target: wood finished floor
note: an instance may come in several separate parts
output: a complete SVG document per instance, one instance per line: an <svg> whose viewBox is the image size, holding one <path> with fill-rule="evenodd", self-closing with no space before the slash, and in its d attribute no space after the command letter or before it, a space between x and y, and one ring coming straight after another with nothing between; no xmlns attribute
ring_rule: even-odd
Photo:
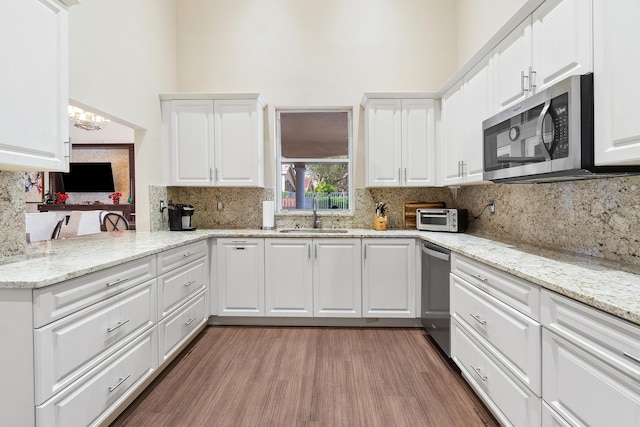
<svg viewBox="0 0 640 427"><path fill-rule="evenodd" d="M242 327L208 327L198 337L111 426L243 426L294 426L333 427L418 426L449 427L498 426L496 422L465 382L447 363L423 331L419 329Z"/></svg>

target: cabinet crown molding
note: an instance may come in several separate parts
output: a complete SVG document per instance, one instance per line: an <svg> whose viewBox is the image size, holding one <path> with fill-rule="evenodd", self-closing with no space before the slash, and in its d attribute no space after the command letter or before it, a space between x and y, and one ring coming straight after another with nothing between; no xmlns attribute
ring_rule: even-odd
<svg viewBox="0 0 640 427"><path fill-rule="evenodd" d="M159 94L160 101L181 100L240 100L255 99L264 107L266 103L260 93L212 93L190 92L178 92L174 93L169 93Z"/></svg>

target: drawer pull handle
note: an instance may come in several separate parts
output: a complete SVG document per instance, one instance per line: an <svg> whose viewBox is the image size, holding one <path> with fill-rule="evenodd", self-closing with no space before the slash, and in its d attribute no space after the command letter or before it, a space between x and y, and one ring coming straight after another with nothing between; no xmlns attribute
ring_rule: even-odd
<svg viewBox="0 0 640 427"><path fill-rule="evenodd" d="M192 323L195 319L196 318L191 318L185 322L185 326L187 326Z"/></svg>
<svg viewBox="0 0 640 427"><path fill-rule="evenodd" d="M477 275L471 274L471 276L483 282L488 282L488 278L484 277L480 275Z"/></svg>
<svg viewBox="0 0 640 427"><path fill-rule="evenodd" d="M632 360L637 363L640 363L640 357L638 357L626 352L623 352L623 355L628 358Z"/></svg>
<svg viewBox="0 0 640 427"><path fill-rule="evenodd" d="M184 284L185 287L187 287L197 282L195 281L197 280L192 280Z"/></svg>
<svg viewBox="0 0 640 427"><path fill-rule="evenodd" d="M484 383L485 381L486 383L487 377L482 375L481 372L480 368L472 367L474 366L470 365L473 370Z"/></svg>
<svg viewBox="0 0 640 427"><path fill-rule="evenodd" d="M118 383L112 386L109 386L109 392L113 392L114 391L125 381L130 377L130 374L125 377L119 377L118 382Z"/></svg>
<svg viewBox="0 0 640 427"><path fill-rule="evenodd" d="M479 316L480 315L474 315L470 313L469 315L473 318L479 323L482 325L486 325L486 320L481 320Z"/></svg>
<svg viewBox="0 0 640 427"><path fill-rule="evenodd" d="M119 321L116 325L116 326L108 328L107 331L108 332L112 332L124 325L130 321L130 319L128 319L124 321Z"/></svg>
<svg viewBox="0 0 640 427"><path fill-rule="evenodd" d="M107 282L106 285L108 287L115 286L128 280L130 279L126 277L124 278L119 278L112 282Z"/></svg>
<svg viewBox="0 0 640 427"><path fill-rule="evenodd" d="M195 253L191 252L186 252L188 253L183 254L183 257L188 257L193 255Z"/></svg>

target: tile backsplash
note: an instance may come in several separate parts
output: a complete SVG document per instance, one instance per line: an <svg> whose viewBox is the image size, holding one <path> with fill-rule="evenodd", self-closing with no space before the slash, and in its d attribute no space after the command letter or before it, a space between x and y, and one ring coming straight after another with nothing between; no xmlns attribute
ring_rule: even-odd
<svg viewBox="0 0 640 427"><path fill-rule="evenodd" d="M491 237L510 239L540 246L603 258L624 263L640 264L640 176L616 178L607 178L548 184L493 184L465 187L460 188L453 203L457 207L469 208L472 215L478 215L486 204L492 200L496 201L496 213L492 216L487 208L480 218L470 224L469 232L484 234Z"/></svg>
<svg viewBox="0 0 640 427"><path fill-rule="evenodd" d="M16 255L24 253L26 249L26 237L25 214L26 210L25 199L24 172L12 172L0 171L0 257Z"/></svg>
<svg viewBox="0 0 640 427"><path fill-rule="evenodd" d="M322 215L323 227L356 228L371 228L376 200L389 202L388 228L401 228L403 203L410 200L430 201L442 200L450 207L468 208L471 216L479 215L485 205L492 200L496 202L496 214L490 214L488 209L476 220L471 222L469 232L499 239L510 239L540 246L603 258L620 262L640 265L640 176L545 184L490 184L451 188L440 187L424 188L359 188L355 190L353 214ZM168 216L166 210L160 213L159 201L193 204L196 209L193 220L194 226L201 228L260 228L262 223L262 201L274 198L273 188L219 188L150 186L151 231L168 230ZM25 213L23 173L0 172L0 257L23 253L26 247L24 221L19 220ZM311 226L311 215L276 214L276 227ZM222 202L223 210L217 210L218 201Z"/></svg>
<svg viewBox="0 0 640 427"><path fill-rule="evenodd" d="M448 207L468 208L471 217L479 215L490 201L496 201L496 213L492 215L487 208L478 219L471 222L468 232L498 239L510 239L529 244L598 257L625 263L640 264L640 176L544 184L485 184L459 187L401 188L359 188L355 190L353 214L322 215L323 227L354 228L371 228L376 200L389 202L388 229L402 228L403 203L410 200L429 201L444 201ZM196 211L192 222L199 228L260 228L262 219L262 200L273 199L274 189L237 188L167 187L166 193L167 200L195 205ZM311 227L311 215L275 214L276 227ZM167 229L166 212L163 219L152 223L158 229ZM223 211L217 211L217 201L223 202Z"/></svg>

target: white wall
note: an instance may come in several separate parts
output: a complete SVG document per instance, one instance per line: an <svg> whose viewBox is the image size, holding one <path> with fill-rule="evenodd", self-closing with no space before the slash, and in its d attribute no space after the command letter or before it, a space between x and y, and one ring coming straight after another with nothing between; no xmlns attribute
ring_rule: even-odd
<svg viewBox="0 0 640 427"><path fill-rule="evenodd" d="M158 184L162 176L158 166L161 162L160 142L161 118L158 93L176 91L176 33L175 0L83 0L80 4L69 9L69 69L70 97L74 104L88 107L92 111L120 121L135 129L136 163L136 191L137 229L149 230L149 184Z"/></svg>
<svg viewBox="0 0 640 427"><path fill-rule="evenodd" d="M456 0L457 28L457 68L460 68L525 4L527 0Z"/></svg>
<svg viewBox="0 0 640 427"><path fill-rule="evenodd" d="M273 114L274 107L293 106L352 106L354 110L354 136L356 160L356 187L364 184L362 138L359 103L364 92L415 91L437 91L456 69L455 34L455 2L438 0L218 0L181 0L177 3L178 47L178 90L185 92L260 92L268 103L270 113L268 151L273 154L274 127ZM267 159L267 186L274 186L273 167L275 159Z"/></svg>

